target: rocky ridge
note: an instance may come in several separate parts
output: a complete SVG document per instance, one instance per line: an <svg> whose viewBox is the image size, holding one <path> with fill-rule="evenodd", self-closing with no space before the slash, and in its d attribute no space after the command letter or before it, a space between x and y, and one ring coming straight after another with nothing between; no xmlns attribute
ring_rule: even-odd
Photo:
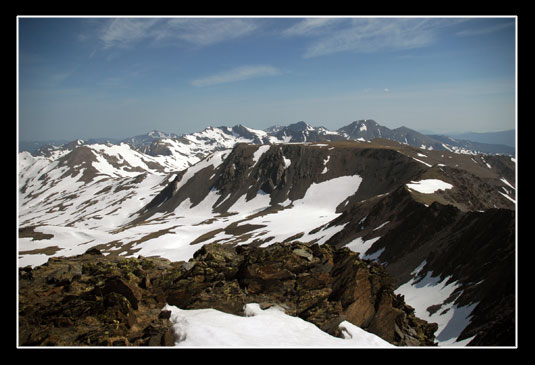
<svg viewBox="0 0 535 365"><path fill-rule="evenodd" d="M141 210L136 223L158 212L171 212L189 197L193 206L198 204L214 189L220 193L220 197L214 205L214 212L225 213L243 194L248 201L260 193L269 194L272 207L288 199L292 201L301 199L312 184L320 183L339 176L360 175L364 180L355 195L349 198L344 206L349 207L356 202L394 191L412 180L435 178L454 184L452 189L431 194L420 194L416 191L411 192L414 199L428 205L435 201L445 204L452 204L464 211L494 208L514 208L514 203L508 197L514 196L514 190L498 178L504 175L511 183L515 183L514 164L507 156L476 156L462 155L444 151L425 151L425 155L418 149L391 141L378 139L374 142L362 142L344 141L304 144L258 145L239 143L227 154L221 156L224 162L217 164L206 164L188 179L181 173L149 204ZM490 160L495 169L488 168Z"/></svg>
<svg viewBox="0 0 535 365"><path fill-rule="evenodd" d="M347 249L337 249L324 245L293 242L274 244L264 249L250 245L237 246L212 244L201 247L188 262L174 262L152 257L123 258L116 256L104 256L95 248L82 255L65 258L52 258L45 264L35 268L27 267L19 269L19 345L24 346L172 346L177 340L170 329L169 312L160 310L168 303L183 309L211 308L238 315L243 315L243 306L248 303L259 303L262 309L275 305L285 309L286 313L307 320L333 336L342 336L337 325L346 320L396 345L403 346L434 346L434 332L437 327L416 317L413 308L405 304L403 297L392 291L392 279L380 265L359 258L357 254Z"/></svg>

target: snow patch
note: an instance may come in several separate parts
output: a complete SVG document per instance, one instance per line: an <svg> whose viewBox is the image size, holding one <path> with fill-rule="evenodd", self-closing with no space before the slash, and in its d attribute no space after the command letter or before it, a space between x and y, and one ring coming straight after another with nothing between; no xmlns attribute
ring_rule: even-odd
<svg viewBox="0 0 535 365"><path fill-rule="evenodd" d="M499 191L499 193L509 200L513 203L516 204L516 200L512 198L506 194L503 193Z"/></svg>
<svg viewBox="0 0 535 365"><path fill-rule="evenodd" d="M406 303L415 308L415 315L431 323L434 322L438 324L438 328L435 334L439 346L465 346L471 339L461 341L457 341L457 338L469 323L469 318L471 313L478 303L474 303L463 307L459 307L451 302L446 304L446 301L460 285L457 281L448 283L451 277L447 277L441 280L439 276L433 277L431 272L427 272L425 277L419 279L418 275L426 264L425 259L412 273L414 276L410 281L402 285L395 290L395 293L403 295ZM427 310L431 306L439 306L439 309L432 314Z"/></svg>
<svg viewBox="0 0 535 365"><path fill-rule="evenodd" d="M350 250L361 254L361 255L365 255L366 253L376 241L380 239L382 237L378 237L367 240L363 240L362 237L358 237L346 245L345 247L349 248Z"/></svg>
<svg viewBox="0 0 535 365"><path fill-rule="evenodd" d="M263 154L269 150L271 146L269 145L262 145L258 147L258 149L254 152L253 157L253 168L259 160Z"/></svg>
<svg viewBox="0 0 535 365"><path fill-rule="evenodd" d="M171 311L170 319L176 338L175 347L199 347L212 348L231 347L246 348L255 347L266 348L325 347L329 348L348 347L360 348L385 347L392 347L394 346L373 334L367 332L345 320L339 325L344 338L334 337L320 330L317 326L298 317L289 316L280 308L276 306L261 310L259 303L249 303L244 306L245 316L239 316L226 313L213 309L184 310L173 306L167 305L162 309Z"/></svg>
<svg viewBox="0 0 535 365"><path fill-rule="evenodd" d="M418 181L410 181L412 182L406 185L408 188L424 194L430 194L434 193L439 190L445 190L453 188L453 185L450 184L438 179L426 179Z"/></svg>
<svg viewBox="0 0 535 365"><path fill-rule="evenodd" d="M375 228L374 231L381 229L383 227L389 223L390 223L390 221L386 221L386 222Z"/></svg>
<svg viewBox="0 0 535 365"><path fill-rule="evenodd" d="M420 160L413 157L414 161L415 159L416 161L421 163L427 166L427 167L431 167L433 166L425 162Z"/></svg>
<svg viewBox="0 0 535 365"><path fill-rule="evenodd" d="M323 169L321 174L324 174L328 172L328 170L327 165L330 159L330 155L328 155L326 159L324 161L324 169Z"/></svg>
<svg viewBox="0 0 535 365"><path fill-rule="evenodd" d="M378 259L385 250L385 246L377 251L371 254L367 255L367 254L363 256L363 259L375 261L379 260Z"/></svg>
<svg viewBox="0 0 535 365"><path fill-rule="evenodd" d="M283 156L283 159L284 167L287 168L291 165L291 160Z"/></svg>
<svg viewBox="0 0 535 365"><path fill-rule="evenodd" d="M499 179L504 183L511 188L516 190L517 189L504 178Z"/></svg>

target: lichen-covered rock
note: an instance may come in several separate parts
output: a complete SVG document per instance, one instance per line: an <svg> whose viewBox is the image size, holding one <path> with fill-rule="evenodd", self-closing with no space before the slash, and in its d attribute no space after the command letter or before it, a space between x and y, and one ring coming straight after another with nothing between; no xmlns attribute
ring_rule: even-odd
<svg viewBox="0 0 535 365"><path fill-rule="evenodd" d="M243 306L248 303L258 303L264 308L274 305L284 308L287 314L301 317L334 336L341 336L337 324L346 320L397 345L433 345L436 326L415 317L413 309L404 303L403 298L393 293L390 278L381 266L361 259L348 249L337 249L324 245L295 242L291 243L277 243L262 249L251 245L238 246L211 244L201 247L189 262L172 262L157 258L126 258L103 256L95 252L68 258L52 258L45 265L32 269L27 267L19 269L19 345L102 346L160 346L173 345L174 339L170 329L169 315L161 310L167 303L185 309L211 308L238 315L243 315Z"/></svg>
<svg viewBox="0 0 535 365"><path fill-rule="evenodd" d="M167 296L166 302L184 309L212 308L238 315L243 315L243 306L247 303L255 302L265 306L277 305L285 309L286 313L309 321L330 334L340 336L338 324L345 319L373 333L394 344L415 346L434 345L434 333L437 328L436 324L430 324L414 316L414 309L404 303L403 298L393 293L392 279L380 265L359 258L357 254L347 249L337 249L324 245L295 242L291 243L276 243L264 248L249 245L235 246L216 244L209 244L202 247L187 264L177 268L176 280L172 282L164 279L162 290Z"/></svg>
<svg viewBox="0 0 535 365"><path fill-rule="evenodd" d="M45 264L33 269L27 267L19 270L19 345L24 346L52 345L59 346L139 346L150 345L167 346L175 344L173 338L168 318L158 316L164 304L150 291L140 286L148 275L159 276L170 263L165 260L148 258L128 259L102 256L94 250L83 255L66 258L52 258Z"/></svg>

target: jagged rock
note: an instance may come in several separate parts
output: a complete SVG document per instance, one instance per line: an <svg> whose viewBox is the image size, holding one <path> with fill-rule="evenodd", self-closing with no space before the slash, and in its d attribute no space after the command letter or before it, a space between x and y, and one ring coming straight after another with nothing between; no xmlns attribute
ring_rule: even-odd
<svg viewBox="0 0 535 365"><path fill-rule="evenodd" d="M315 324L320 328L333 335L341 335L337 327L341 321L347 320L397 345L433 345L436 326L415 317L413 309L405 304L402 297L393 294L391 278L381 266L368 261L360 260L357 254L347 249L337 250L331 247L294 242L286 244L275 243L263 249L249 245L233 247L228 245L212 244L205 245L195 254L186 269L183 265L178 279L163 290L167 293L167 303L187 309L213 308L238 315L243 315L243 305L250 302L267 303L284 308L287 314L298 316Z"/></svg>
<svg viewBox="0 0 535 365"><path fill-rule="evenodd" d="M381 266L361 259L348 249L337 249L324 245L295 242L286 244L278 243L262 248L251 245L238 246L209 244L199 249L188 263L174 262L156 258L119 258L88 253L75 257L50 259L46 264L31 270L25 268L20 270L19 323L19 345L49 345L72 346L94 345L117 346L166 346L175 343L169 322L170 312L160 311L166 303L185 309L213 308L238 315L243 315L243 306L248 303L260 303L261 307L280 306L288 314L301 317L333 335L340 336L338 324L345 319L397 345L433 345L436 326L415 317L414 310L392 291L391 280Z"/></svg>
<svg viewBox="0 0 535 365"><path fill-rule="evenodd" d="M150 345L167 346L173 344L172 334L169 330L170 324L168 317L159 316L160 310L164 305L155 294L138 286L142 280L138 277L148 271L151 275L160 276L169 264L167 260L142 258L136 259L122 259L97 255L92 251L83 255L67 258L52 258L45 264L30 270L26 268L20 270L19 283L19 345L26 346L53 345L58 346L139 346Z"/></svg>

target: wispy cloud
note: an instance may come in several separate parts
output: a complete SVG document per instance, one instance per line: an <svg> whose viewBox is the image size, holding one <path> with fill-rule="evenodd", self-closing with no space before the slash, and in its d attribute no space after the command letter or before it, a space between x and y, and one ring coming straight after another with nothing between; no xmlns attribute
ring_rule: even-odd
<svg viewBox="0 0 535 365"><path fill-rule="evenodd" d="M263 77L280 75L281 71L272 66L266 65L248 65L235 68L205 77L194 80L190 83L194 86L201 87L245 80L255 78Z"/></svg>
<svg viewBox="0 0 535 365"><path fill-rule="evenodd" d="M332 31L333 27L347 21L347 19L339 18L306 18L296 23L290 27L282 31L283 36L307 36L320 35L326 31Z"/></svg>
<svg viewBox="0 0 535 365"><path fill-rule="evenodd" d="M132 46L141 41L148 41L155 45L179 41L198 46L206 46L234 39L252 33L259 25L252 19L230 18L115 18L107 21L100 30L98 37L102 43L104 49L116 47L124 48Z"/></svg>
<svg viewBox="0 0 535 365"><path fill-rule="evenodd" d="M308 44L303 55L305 58L309 58L327 55L340 52L349 52L370 53L380 51L413 49L430 45L435 41L440 30L446 26L456 23L456 19L418 18L329 18L312 18L303 20L284 31L282 35L291 36L300 36L313 38Z"/></svg>
<svg viewBox="0 0 535 365"><path fill-rule="evenodd" d="M150 28L160 21L159 19L145 18L119 18L108 21L100 31L99 38L102 42L105 49L113 47L127 47L141 40L151 37L151 33Z"/></svg>
<svg viewBox="0 0 535 365"><path fill-rule="evenodd" d="M258 27L258 23L251 19L227 18L218 19L180 18L168 19L166 25L154 33L158 39L180 39L199 46L204 46L226 41L244 36L253 32Z"/></svg>
<svg viewBox="0 0 535 365"><path fill-rule="evenodd" d="M490 34L512 26L514 25L514 21L512 19L511 21L503 23L488 25L483 27L479 27L475 28L475 27L458 32L455 34L462 37L475 36Z"/></svg>

